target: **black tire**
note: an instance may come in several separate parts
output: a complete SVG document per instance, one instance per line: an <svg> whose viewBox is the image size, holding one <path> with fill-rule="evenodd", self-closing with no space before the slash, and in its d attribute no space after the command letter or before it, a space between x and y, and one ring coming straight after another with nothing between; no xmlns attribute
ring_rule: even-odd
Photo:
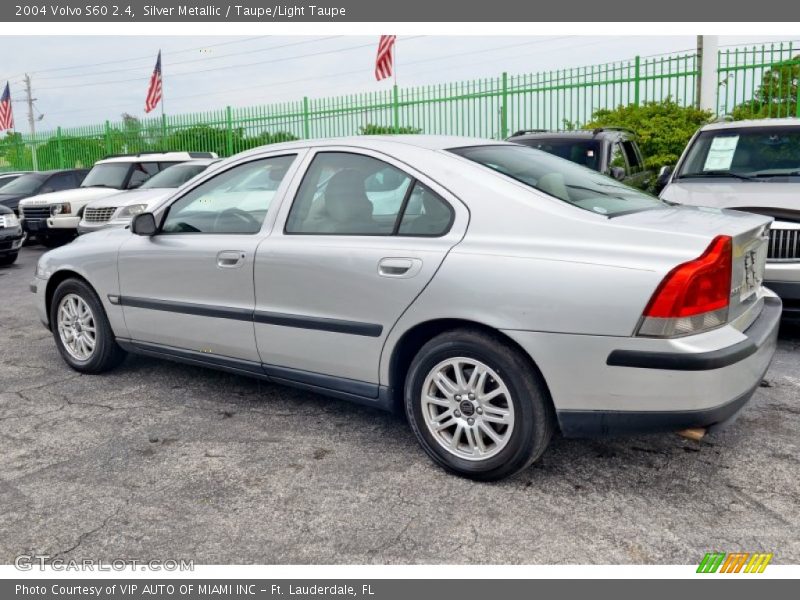
<svg viewBox="0 0 800 600"><path fill-rule="evenodd" d="M442 333L425 344L413 359L405 382L404 399L406 413L412 429L422 447L434 461L449 471L475 480L488 481L498 480L512 475L527 467L541 456L551 439L556 421L552 402L545 384L529 358L497 334L477 329L465 328ZM490 368L501 377L510 394L510 401L513 405L514 421L506 445L495 455L485 459L473 460L462 458L444 448L434 437L425 422L422 403L423 386L429 373L442 362L457 357L464 357L479 361Z"/></svg>
<svg viewBox="0 0 800 600"><path fill-rule="evenodd" d="M18 254L16 252L12 254L8 254L4 256L0 257L0 266L7 266L13 264L17 260Z"/></svg>
<svg viewBox="0 0 800 600"><path fill-rule="evenodd" d="M101 373L112 369L120 364L126 356L126 352L117 344L102 304L93 289L85 282L79 279L67 279L58 285L53 295L50 307L50 321L56 345L62 357L68 365L79 372L92 374ZM66 348L59 332L57 315L59 306L63 298L69 294L75 294L86 303L91 310L95 326L95 346L91 355L85 360L80 360L73 356Z"/></svg>

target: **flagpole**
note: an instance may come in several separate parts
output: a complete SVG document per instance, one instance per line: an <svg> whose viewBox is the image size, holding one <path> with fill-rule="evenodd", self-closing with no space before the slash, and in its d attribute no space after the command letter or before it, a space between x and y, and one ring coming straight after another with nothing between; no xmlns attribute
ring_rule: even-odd
<svg viewBox="0 0 800 600"><path fill-rule="evenodd" d="M160 75L161 81L161 97L160 102L161 106L162 126L162 144L166 137L167 131L166 122L164 102L164 77L163 58L162 51L163 50L159 49L160 65L161 71Z"/></svg>
<svg viewBox="0 0 800 600"><path fill-rule="evenodd" d="M393 68L393 77L394 81L393 82L395 87L397 84L397 44L397 38L395 38L395 42L392 47L392 51L393 57L392 56Z"/></svg>

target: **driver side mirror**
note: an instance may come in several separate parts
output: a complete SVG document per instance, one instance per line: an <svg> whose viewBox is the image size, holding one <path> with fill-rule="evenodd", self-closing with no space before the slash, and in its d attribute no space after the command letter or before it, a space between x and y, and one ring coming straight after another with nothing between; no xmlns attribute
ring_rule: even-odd
<svg viewBox="0 0 800 600"><path fill-rule="evenodd" d="M655 193L658 194L664 189L669 181L673 171L673 166L662 166L659 171L658 176L656 180L655 187Z"/></svg>
<svg viewBox="0 0 800 600"><path fill-rule="evenodd" d="M157 227L154 215L148 212L144 212L134 216L131 223L131 232L137 235L150 237L154 235L157 231Z"/></svg>
<svg viewBox="0 0 800 600"><path fill-rule="evenodd" d="M611 166L609 172L611 177L618 181L622 181L625 177L626 173L624 168L617 166Z"/></svg>

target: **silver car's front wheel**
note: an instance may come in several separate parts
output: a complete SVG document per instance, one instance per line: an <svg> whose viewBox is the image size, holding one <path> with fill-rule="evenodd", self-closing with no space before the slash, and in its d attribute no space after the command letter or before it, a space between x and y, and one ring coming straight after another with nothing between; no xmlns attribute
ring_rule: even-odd
<svg viewBox="0 0 800 600"><path fill-rule="evenodd" d="M423 417L430 434L446 451L466 460L483 460L496 455L506 447L514 428L515 414L510 392L500 375L485 363L473 358L455 357L441 362L430 370L423 384L421 401Z"/></svg>
<svg viewBox="0 0 800 600"><path fill-rule="evenodd" d="M103 306L95 291L84 281L73 277L60 282L54 291L48 308L51 327L56 344L62 356L69 366L83 373L97 373L109 370L121 362L126 355L117 343Z"/></svg>
<svg viewBox="0 0 800 600"><path fill-rule="evenodd" d="M90 306L78 295L71 293L64 296L58 304L57 315L57 326L59 335L65 350L76 360L85 361L90 359L95 350L97 333L96 328L95 317Z"/></svg>

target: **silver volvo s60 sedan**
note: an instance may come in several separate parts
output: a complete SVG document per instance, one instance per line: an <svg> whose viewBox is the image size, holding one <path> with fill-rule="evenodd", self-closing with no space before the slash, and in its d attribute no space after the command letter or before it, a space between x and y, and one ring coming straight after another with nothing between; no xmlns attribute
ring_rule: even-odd
<svg viewBox="0 0 800 600"><path fill-rule="evenodd" d="M454 472L478 479L497 479L519 471L541 456L556 428L567 437L679 429L725 424L746 404L767 368L775 349L781 302L762 282L770 219L760 215L671 205L597 173L540 151L509 143L453 137L401 136L344 138L271 145L234 156L179 189L153 213L137 214L129 228L94 232L41 257L32 286L41 320L51 329L60 354L73 369L90 374L112 369L128 351L182 361L288 384L385 409L403 409L421 446L437 463Z"/></svg>

